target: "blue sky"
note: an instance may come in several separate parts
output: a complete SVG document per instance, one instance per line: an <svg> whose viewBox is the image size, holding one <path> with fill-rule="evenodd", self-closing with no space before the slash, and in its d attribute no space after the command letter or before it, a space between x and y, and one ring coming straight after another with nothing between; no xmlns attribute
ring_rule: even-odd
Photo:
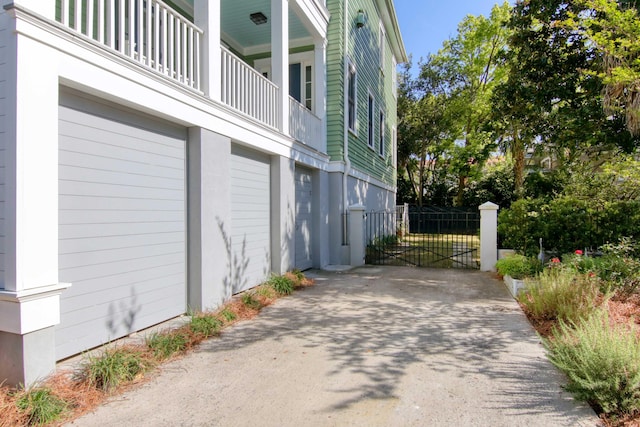
<svg viewBox="0 0 640 427"><path fill-rule="evenodd" d="M455 35L458 24L467 14L488 16L494 4L503 2L495 0L396 0L394 1L400 28L408 55L412 55L414 68L421 57L426 58L428 54L437 52L441 47L443 41Z"/></svg>

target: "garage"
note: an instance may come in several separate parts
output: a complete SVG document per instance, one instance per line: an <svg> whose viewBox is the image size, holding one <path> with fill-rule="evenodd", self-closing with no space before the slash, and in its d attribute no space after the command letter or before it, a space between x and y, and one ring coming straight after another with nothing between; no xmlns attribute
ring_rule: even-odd
<svg viewBox="0 0 640 427"><path fill-rule="evenodd" d="M270 159L268 155L242 147L233 145L231 155L231 204L232 230L231 235L232 259L229 259L232 293L237 293L255 286L264 281L271 271L270 194Z"/></svg>
<svg viewBox="0 0 640 427"><path fill-rule="evenodd" d="M56 358L61 359L179 315L186 311L186 268L185 159L186 129L109 104L72 93L61 92L59 111L59 280L73 285L61 295L61 322L56 328Z"/></svg>
<svg viewBox="0 0 640 427"><path fill-rule="evenodd" d="M313 225L312 216L313 208L312 204L313 196L313 191L312 170L297 166L296 165L295 178L295 265L298 270L305 270L313 267L312 246L312 237Z"/></svg>

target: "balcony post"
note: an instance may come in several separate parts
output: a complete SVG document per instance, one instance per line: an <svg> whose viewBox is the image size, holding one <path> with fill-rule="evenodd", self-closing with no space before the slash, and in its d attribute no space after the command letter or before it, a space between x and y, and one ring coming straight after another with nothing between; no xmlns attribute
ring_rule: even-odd
<svg viewBox="0 0 640 427"><path fill-rule="evenodd" d="M289 4L288 0L271 0L271 22L272 44L272 76L273 82L279 89L278 101L280 114L278 118L278 127L282 133L289 135L289 31L289 27L288 16Z"/></svg>
<svg viewBox="0 0 640 427"><path fill-rule="evenodd" d="M220 0L194 0L194 24L198 27L203 30L200 58L201 86L202 91L212 99L216 101L221 101L221 66L220 32L221 18L221 11Z"/></svg>
<svg viewBox="0 0 640 427"><path fill-rule="evenodd" d="M314 101L314 108L315 114L321 121L321 125L319 147L320 151L325 152L327 151L326 144L326 52L327 40L324 38L320 39L316 39L314 43L314 74L313 79L315 88Z"/></svg>

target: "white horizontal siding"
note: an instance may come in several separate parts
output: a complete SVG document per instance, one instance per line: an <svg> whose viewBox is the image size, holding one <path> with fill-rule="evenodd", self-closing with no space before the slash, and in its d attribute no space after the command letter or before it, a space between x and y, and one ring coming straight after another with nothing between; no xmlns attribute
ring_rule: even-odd
<svg viewBox="0 0 640 427"><path fill-rule="evenodd" d="M313 266L312 249L312 226L313 222L312 217L312 192L313 186L312 175L312 171L306 168L296 167L295 176L295 205L295 267L303 271Z"/></svg>
<svg viewBox="0 0 640 427"><path fill-rule="evenodd" d="M61 297L61 323L56 329L56 355L60 359L173 317L185 312L185 239L186 233L185 210L185 129L168 129L166 124L142 116L71 95L63 94L59 122L59 280L73 284Z"/></svg>
<svg viewBox="0 0 640 427"><path fill-rule="evenodd" d="M233 147L231 159L231 181L232 245L234 260L232 260L233 288L234 293L253 287L266 279L270 271L270 158L266 155L237 147Z"/></svg>

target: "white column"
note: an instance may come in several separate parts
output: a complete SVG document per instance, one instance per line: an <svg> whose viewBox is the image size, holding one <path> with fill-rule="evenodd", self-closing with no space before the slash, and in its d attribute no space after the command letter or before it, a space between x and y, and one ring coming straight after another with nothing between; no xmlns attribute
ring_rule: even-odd
<svg viewBox="0 0 640 427"><path fill-rule="evenodd" d="M55 50L21 34L17 30L22 24L16 16L16 8L9 8L6 13L10 17L5 39L6 46L5 59L10 65L6 72L5 124L6 132L2 141L4 152L4 173L1 178L4 190L4 220L1 225L5 235L1 249L4 254L4 275L0 277L0 348L12 349L6 352L0 351L0 378L7 378L9 382L21 382L28 385L55 369L54 326L60 322L60 294L68 285L58 283L58 94L59 89L57 55ZM41 3L55 4L36 0L20 4L43 8Z"/></svg>
<svg viewBox="0 0 640 427"><path fill-rule="evenodd" d="M194 0L194 24L204 31L202 38L200 66L201 74L201 87L204 93L214 100L220 101L221 97L221 60L220 37L221 13L220 0Z"/></svg>
<svg viewBox="0 0 640 427"><path fill-rule="evenodd" d="M272 53L272 81L279 87L279 128L282 133L289 135L289 43L288 0L271 0L271 37L272 41L271 45Z"/></svg>
<svg viewBox="0 0 640 427"><path fill-rule="evenodd" d="M271 254L272 272L276 274L282 274L292 269L295 263L295 160L282 156L272 156L271 167Z"/></svg>
<svg viewBox="0 0 640 427"><path fill-rule="evenodd" d="M480 222L480 241L481 271L496 271L495 266L498 258L497 237L497 215L499 206L491 202L487 202L479 207L481 217Z"/></svg>
<svg viewBox="0 0 640 427"><path fill-rule="evenodd" d="M355 267L360 266L365 264L365 253L364 224L365 207L360 205L356 206L351 206L349 209L349 234L350 256L350 265Z"/></svg>
<svg viewBox="0 0 640 427"><path fill-rule="evenodd" d="M321 132L320 151L326 153L327 149L326 128L326 47L327 43L326 39L316 39L314 46L314 73L313 80L315 88L314 98L315 100L314 107L315 115L322 121Z"/></svg>

